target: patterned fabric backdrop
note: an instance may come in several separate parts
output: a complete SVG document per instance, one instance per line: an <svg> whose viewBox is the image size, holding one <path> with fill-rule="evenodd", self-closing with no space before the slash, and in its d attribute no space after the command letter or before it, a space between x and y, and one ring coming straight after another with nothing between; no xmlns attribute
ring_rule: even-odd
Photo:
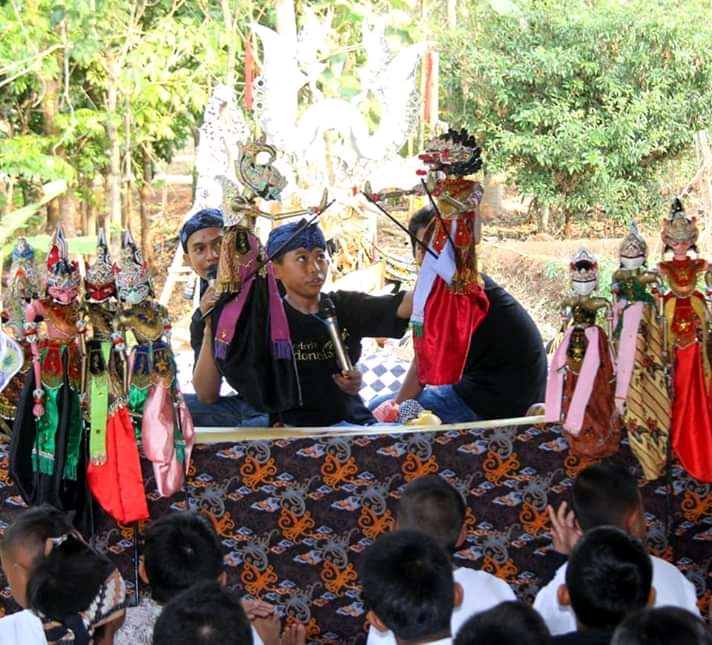
<svg viewBox="0 0 712 645"><path fill-rule="evenodd" d="M309 640L325 643L361 643L364 639L364 608L360 601L357 572L362 553L377 535L392 528L400 490L411 478L436 471L453 483L467 498L467 543L455 558L458 565L485 569L505 579L521 597L531 601L548 570L545 553L549 543L546 505L567 499L574 475L586 464L569 455L565 439L558 428L520 427L391 435L306 438L202 445L196 448L187 493L166 500L149 494L152 517L188 506L211 514L222 540L230 583L243 592L276 603L282 613L307 623ZM663 480L643 485L651 551L674 562L695 585L705 616L712 591L712 487L693 481L676 466L669 484ZM96 544L114 558L132 587L134 576L134 527L116 526L106 519L97 519ZM0 519L5 526L23 506L7 473L7 446L0 445L0 481L2 500ZM626 447L613 459L640 471ZM3 610L14 610L6 588L2 596Z"/></svg>

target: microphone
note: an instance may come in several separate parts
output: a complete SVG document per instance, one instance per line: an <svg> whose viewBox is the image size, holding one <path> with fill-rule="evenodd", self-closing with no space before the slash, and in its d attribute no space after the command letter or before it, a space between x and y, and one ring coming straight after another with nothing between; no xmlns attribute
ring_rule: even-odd
<svg viewBox="0 0 712 645"><path fill-rule="evenodd" d="M217 265L211 266L207 272L207 283L209 288L215 288L215 286L218 269ZM202 320L204 320L211 314L215 307L213 306L206 312L202 316Z"/></svg>
<svg viewBox="0 0 712 645"><path fill-rule="evenodd" d="M349 357L344 347L341 337L333 301L327 296L322 296L320 302L320 307L319 316L327 327L336 353L337 363L342 371L348 371L353 368Z"/></svg>
<svg viewBox="0 0 712 645"><path fill-rule="evenodd" d="M218 269L217 265L210 267L207 273L207 281L209 287L214 288L216 280Z"/></svg>

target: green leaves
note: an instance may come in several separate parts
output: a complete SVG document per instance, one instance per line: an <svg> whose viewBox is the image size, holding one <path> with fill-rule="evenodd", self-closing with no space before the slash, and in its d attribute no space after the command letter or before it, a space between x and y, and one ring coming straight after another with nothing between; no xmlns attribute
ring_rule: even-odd
<svg viewBox="0 0 712 645"><path fill-rule="evenodd" d="M443 80L452 105L445 119L454 126L465 126L482 137L489 167L507 170L520 190L544 204L552 204L571 214L603 210L611 217L627 217L631 211L660 206L650 198L651 184L664 161L673 158L690 145L693 133L712 119L712 68L704 63L709 56L712 27L704 16L702 1L686 3L686 12L663 0L655 5L643 2L573 1L562 7L558 2L505 2L477 3L458 34L441 35Z"/></svg>

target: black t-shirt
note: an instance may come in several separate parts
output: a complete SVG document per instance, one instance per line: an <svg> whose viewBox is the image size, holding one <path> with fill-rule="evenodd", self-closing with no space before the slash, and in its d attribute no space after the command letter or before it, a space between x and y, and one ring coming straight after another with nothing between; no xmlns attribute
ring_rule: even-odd
<svg viewBox="0 0 712 645"><path fill-rule="evenodd" d="M482 418L491 419L514 417L524 415L531 404L544 400L547 374L547 360L541 335L530 315L509 293L499 286L488 276L483 274L484 284L490 306L487 316L473 335L462 378L454 387L455 391L472 410Z"/></svg>
<svg viewBox="0 0 712 645"><path fill-rule="evenodd" d="M318 316L303 314L284 302L300 382L302 406L282 413L279 417L271 418L271 422L279 420L288 425L297 426L329 426L341 421L362 425L374 423L374 419L359 395L348 395L338 388L332 376L340 371L328 329ZM401 337L407 328L408 320L398 318L395 313L403 298L403 292L392 296L371 296L359 292L337 291L329 294L334 304L339 327L344 345L353 364L357 363L361 354L361 339L365 337Z"/></svg>

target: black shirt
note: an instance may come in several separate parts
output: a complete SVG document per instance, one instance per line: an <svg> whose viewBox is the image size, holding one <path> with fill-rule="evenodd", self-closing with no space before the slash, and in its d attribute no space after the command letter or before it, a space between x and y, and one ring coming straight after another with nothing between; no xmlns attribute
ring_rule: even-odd
<svg viewBox="0 0 712 645"><path fill-rule="evenodd" d="M485 290L490 303L489 313L473 335L462 378L454 387L455 391L476 414L485 419L507 418L524 415L531 404L544 400L547 370L547 360L541 335L532 318L518 301L486 275L482 274Z"/></svg>
<svg viewBox="0 0 712 645"><path fill-rule="evenodd" d="M271 422L279 420L288 425L299 426L328 426L342 421L359 425L366 425L376 422L359 395L346 395L333 381L333 375L340 372L331 338L327 327L317 315L301 313L292 307L285 300L284 304L289 324L290 334L300 382L302 405L272 417ZM338 291L329 294L334 304L343 343L353 364L357 363L361 354L361 339L365 337L401 337L407 328L408 320L397 318L396 312L403 298L403 292L392 296L372 296L358 292Z"/></svg>

